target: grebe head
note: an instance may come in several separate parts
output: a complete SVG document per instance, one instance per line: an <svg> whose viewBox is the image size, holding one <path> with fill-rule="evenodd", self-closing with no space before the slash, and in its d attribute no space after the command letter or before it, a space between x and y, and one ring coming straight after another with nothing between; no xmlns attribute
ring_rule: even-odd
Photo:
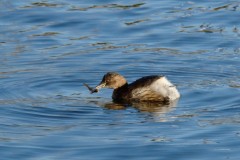
<svg viewBox="0 0 240 160"><path fill-rule="evenodd" d="M104 75L102 80L98 86L96 86L97 91L98 90L102 88L109 88L116 89L123 86L123 85L127 84L127 82L125 78L119 74L115 72L108 72L108 73Z"/></svg>

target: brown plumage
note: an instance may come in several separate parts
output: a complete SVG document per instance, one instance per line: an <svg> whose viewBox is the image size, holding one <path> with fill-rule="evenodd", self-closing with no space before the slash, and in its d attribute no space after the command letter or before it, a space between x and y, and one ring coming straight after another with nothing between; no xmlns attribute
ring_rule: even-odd
<svg viewBox="0 0 240 160"><path fill-rule="evenodd" d="M125 78L119 74L115 72L109 72L103 76L103 78L99 85L94 89L90 88L89 90L93 92L97 92L99 89L104 88L110 88L114 89L112 96L112 97L114 101L127 102L145 102L143 101L152 102L161 102L166 103L170 101L170 100L174 100L180 97L180 95L175 86L170 82L164 76L160 76L156 75L143 77L137 80L130 84L128 84Z"/></svg>

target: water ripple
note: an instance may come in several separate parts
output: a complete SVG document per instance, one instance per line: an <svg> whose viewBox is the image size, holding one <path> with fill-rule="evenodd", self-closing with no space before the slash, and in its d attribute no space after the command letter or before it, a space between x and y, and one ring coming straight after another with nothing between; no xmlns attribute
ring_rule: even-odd
<svg viewBox="0 0 240 160"><path fill-rule="evenodd" d="M233 1L177 1L134 1L130 3L126 1L117 2L109 1L71 1L61 0L57 2L53 1L15 1L3 0L0 4L0 14L1 18L0 37L1 54L0 59L0 153L2 159L123 159L123 155L131 159L206 159L215 158L220 160L225 159L239 159L239 88L240 71L239 59L239 19L239 1ZM181 94L180 100L169 105L151 104L147 103L119 104L113 103L111 98L112 90L104 89L96 94L91 94L81 83L87 83L93 87L101 81L103 75L110 71L116 71L125 76L129 83L134 81L138 78L149 75L165 75L177 86Z"/></svg>
<svg viewBox="0 0 240 160"><path fill-rule="evenodd" d="M75 6L72 6L71 9L68 10L72 11L87 11L91 9L95 9L110 8L125 9L129 9L136 8L140 7L146 3L135 3L137 4L127 5L114 4L100 5L95 5L84 8Z"/></svg>

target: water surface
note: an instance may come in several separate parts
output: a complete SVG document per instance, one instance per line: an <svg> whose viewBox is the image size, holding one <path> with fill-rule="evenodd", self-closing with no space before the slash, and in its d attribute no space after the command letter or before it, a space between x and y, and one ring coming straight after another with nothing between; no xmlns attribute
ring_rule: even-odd
<svg viewBox="0 0 240 160"><path fill-rule="evenodd" d="M240 57L240 28L239 18L240 4L237 0L209 1L141 1L137 0L131 1L79 1L67 0L53 1L49 0L45 1L25 0L27 1L3 0L0 4L0 108L0 154L3 159L100 159L104 160L121 159L188 159L239 159L240 137L240 107L240 80ZM124 106L113 104L111 98L111 90L106 89L97 94L90 94L81 83L87 83L92 86L99 83L103 75L109 71L116 71L125 76L129 82L143 76L156 74L165 75L178 87L182 96L178 103L168 106L150 105L130 105Z"/></svg>

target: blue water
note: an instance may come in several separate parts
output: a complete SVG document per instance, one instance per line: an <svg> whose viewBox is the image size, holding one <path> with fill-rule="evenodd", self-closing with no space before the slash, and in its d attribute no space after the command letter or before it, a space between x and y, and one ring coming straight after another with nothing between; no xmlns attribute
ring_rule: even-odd
<svg viewBox="0 0 240 160"><path fill-rule="evenodd" d="M47 160L58 159L84 160L141 159L158 160L162 159L201 160L206 159L235 160L240 158L240 97L240 64L240 23L239 19L240 9L240 1L234 0L190 1L186 0L180 1L149 1L145 0L121 1L104 0L100 1L46 0L42 1L32 0L19 1L15 0L1 0L0 5L0 150L1 159ZM101 81L103 75L109 71L118 72L125 76L129 82L144 76L158 74L167 76L179 89L182 96L178 103L168 106L143 105L121 106L112 103L111 96L111 90L106 89L97 94L91 94L81 83L87 83L93 87Z"/></svg>

